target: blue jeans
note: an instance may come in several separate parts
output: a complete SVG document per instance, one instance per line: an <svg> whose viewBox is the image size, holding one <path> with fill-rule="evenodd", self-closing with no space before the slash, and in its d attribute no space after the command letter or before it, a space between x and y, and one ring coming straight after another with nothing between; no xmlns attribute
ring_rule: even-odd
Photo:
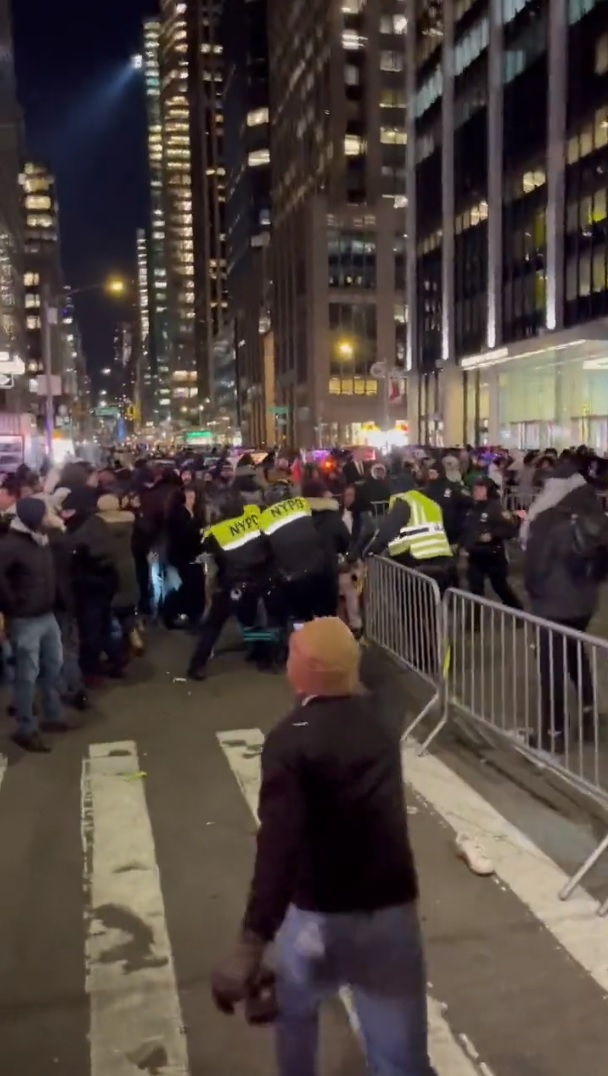
<svg viewBox="0 0 608 1076"><path fill-rule="evenodd" d="M426 976L417 908L413 904L388 908L372 913L328 915L304 911L291 905L276 938L277 993L280 1015L275 1029L279 1076L317 1076L318 1019L320 1002L346 985L350 989L369 1068L375 1076L435 1076L427 1050Z"/></svg>
<svg viewBox="0 0 608 1076"><path fill-rule="evenodd" d="M17 617L10 620L9 627L9 636L15 658L15 672L14 693L17 721L20 734L29 735L38 729L33 710L37 681L40 680L43 714L46 721L53 723L61 722L63 716L60 689L63 656L60 630L55 616L50 613L35 617Z"/></svg>

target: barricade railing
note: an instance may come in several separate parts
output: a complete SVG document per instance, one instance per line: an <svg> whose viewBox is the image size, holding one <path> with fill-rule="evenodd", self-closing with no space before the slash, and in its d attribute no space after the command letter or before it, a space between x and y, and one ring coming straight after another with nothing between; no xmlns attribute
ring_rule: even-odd
<svg viewBox="0 0 608 1076"><path fill-rule="evenodd" d="M444 642L442 601L439 587L433 579L384 557L370 557L366 563L366 577L364 587L365 638L387 652L403 667L416 673L432 690L432 696L407 727L404 735L409 736L425 717L437 706L442 710L444 678L443 646Z"/></svg>
<svg viewBox="0 0 608 1076"><path fill-rule="evenodd" d="M501 500L506 510L514 512L521 510L527 511L538 495L538 490L519 490L515 487L501 493Z"/></svg>
<svg viewBox="0 0 608 1076"><path fill-rule="evenodd" d="M456 710L490 733L506 739L521 755L551 771L608 811L608 746L603 748L608 697L608 641L551 622L453 588L444 594L442 623L445 635L439 653L447 653L445 672L446 680L441 718L420 749L426 750ZM561 890L560 898L567 899L608 848L608 833ZM598 907L598 915L608 914L608 899Z"/></svg>
<svg viewBox="0 0 608 1076"><path fill-rule="evenodd" d="M388 511L389 501L384 500L382 501L374 501L370 502L370 508L373 518L382 518Z"/></svg>

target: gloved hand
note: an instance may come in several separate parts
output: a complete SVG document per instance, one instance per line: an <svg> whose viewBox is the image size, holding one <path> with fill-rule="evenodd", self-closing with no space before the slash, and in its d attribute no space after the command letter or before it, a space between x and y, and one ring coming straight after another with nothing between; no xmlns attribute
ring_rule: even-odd
<svg viewBox="0 0 608 1076"><path fill-rule="evenodd" d="M219 1010L227 1014L232 1014L236 1005L245 999L258 975L265 946L262 940L251 934L244 934L239 940L233 952L217 966L212 974L211 985L213 999Z"/></svg>
<svg viewBox="0 0 608 1076"><path fill-rule="evenodd" d="M278 1009L275 986L275 975L273 970L266 965L262 964L250 985L245 1000L245 1018L250 1025L266 1025L275 1021L278 1014Z"/></svg>

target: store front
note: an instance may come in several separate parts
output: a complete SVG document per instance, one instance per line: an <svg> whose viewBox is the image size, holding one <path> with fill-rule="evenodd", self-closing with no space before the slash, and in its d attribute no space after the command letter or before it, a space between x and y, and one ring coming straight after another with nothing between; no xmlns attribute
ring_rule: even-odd
<svg viewBox="0 0 608 1076"><path fill-rule="evenodd" d="M577 330L545 337L532 348L529 343L472 356L463 360L466 434L468 441L475 444L488 443L515 449L555 447L560 449L584 442L599 452L608 451L608 323L601 321Z"/></svg>

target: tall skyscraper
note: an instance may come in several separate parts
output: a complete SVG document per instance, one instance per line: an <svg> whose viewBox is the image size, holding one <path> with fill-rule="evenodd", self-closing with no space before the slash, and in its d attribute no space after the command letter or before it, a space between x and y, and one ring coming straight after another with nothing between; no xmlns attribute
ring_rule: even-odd
<svg viewBox="0 0 608 1076"><path fill-rule="evenodd" d="M230 350L235 356L235 376L238 387L238 411L245 443L263 443L267 438L268 417L275 399L265 391L263 336L269 328L270 257L269 252L271 218L269 85L268 68L267 0L223 0L220 34L224 51L224 156L226 172L226 196L227 276Z"/></svg>
<svg viewBox="0 0 608 1076"><path fill-rule="evenodd" d="M26 344L25 360L28 377L33 380L45 374L42 340L41 310L42 288L46 286L53 308L60 311L63 304L63 280L60 259L58 210L54 177L43 163L26 162L21 176L24 247L24 265ZM61 318L58 313L50 325L51 371L54 376L62 376L64 372L65 352ZM41 414L45 406L43 396L38 409ZM35 393L33 403L38 401Z"/></svg>
<svg viewBox="0 0 608 1076"><path fill-rule="evenodd" d="M273 319L275 338L278 406L286 409L286 436L293 444L358 441L369 426L380 428L405 413L389 404L388 384L378 376L403 365L407 313L405 303L405 176L406 160L405 39L407 21L404 0L295 0L287 5L281 0L268 0L274 287Z"/></svg>
<svg viewBox="0 0 608 1076"><path fill-rule="evenodd" d="M169 333L167 287L166 236L164 203L163 168L163 146L159 58L160 36L160 19L150 18L144 21L143 65L147 108L148 132L148 158L150 193L150 222L147 230L148 238L148 313L150 325L148 349L150 375L153 380L152 418L156 421L167 421L171 412L171 385L169 361Z"/></svg>
<svg viewBox="0 0 608 1076"><path fill-rule="evenodd" d="M137 397L133 402L135 409L136 421L153 422L155 417L155 395L156 379L152 370L150 349L151 337L150 302L149 257L148 242L145 230L141 229L137 231L137 291L139 319L140 365L139 375L136 381Z"/></svg>
<svg viewBox="0 0 608 1076"><path fill-rule="evenodd" d="M222 151L222 100L221 47L216 41L217 3L213 0L161 0L159 55L162 161L162 190L164 211L171 413L172 420L187 425L199 423L207 407L211 406L213 340L222 323L226 307L223 209L224 179L220 163Z"/></svg>
<svg viewBox="0 0 608 1076"><path fill-rule="evenodd" d="M479 0L473 3L412 3L407 38L409 93L409 300L412 365L408 398L412 439L440 444L498 442L513 448L564 446L585 442L603 451L608 439L608 202L608 37L606 0Z"/></svg>
<svg viewBox="0 0 608 1076"><path fill-rule="evenodd" d="M23 278L23 221L19 179L23 138L21 113L18 105L15 84L10 0L0 0L0 50L2 58L2 78L0 86L0 350L9 351L25 360L25 336Z"/></svg>

